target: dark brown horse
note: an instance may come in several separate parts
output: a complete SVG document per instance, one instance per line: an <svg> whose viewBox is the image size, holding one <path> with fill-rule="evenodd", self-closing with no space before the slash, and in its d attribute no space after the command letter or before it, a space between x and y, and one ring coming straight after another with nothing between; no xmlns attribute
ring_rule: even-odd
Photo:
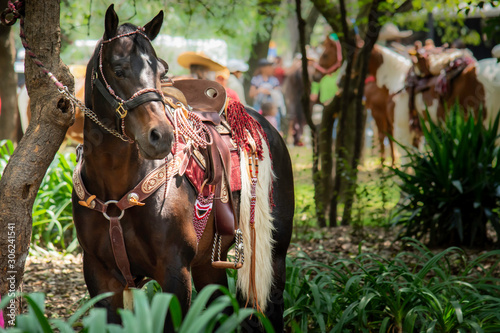
<svg viewBox="0 0 500 333"><path fill-rule="evenodd" d="M156 280L164 291L176 294L185 312L189 309L191 298L191 275L198 291L208 284L227 285L226 270L213 268L211 264L212 242L214 238L214 224L209 222L198 244L193 223L193 208L196 198L195 190L185 176L175 175L166 194L164 184L143 201L144 206L137 205L125 210L120 209L116 202L122 198L153 170L165 164L164 158L171 152L174 140L173 127L167 118L160 89L160 80L166 71L166 64L158 58L150 42L159 34L163 19L163 11L142 28L129 24L118 26L118 18L112 6L106 12L104 35L88 65L84 104L96 114L85 119L84 142L80 174L83 185L93 196L81 201L82 184L76 184L73 193L73 213L79 241L83 249L84 277L91 297L106 292L116 292L113 296L102 301L97 305L107 308L109 321L120 322L116 310L124 305L122 292L127 285L140 285L145 276ZM263 282L256 276L257 288L265 282L270 288L262 298L268 301L264 312L278 332L283 331L283 294L286 278L285 258L291 236L294 207L293 177L290 159L285 145L278 132L261 116L251 109L248 113L260 123L268 138L275 177L272 181L274 206L269 231L269 281ZM114 257L109 224L117 222L122 231L132 281L128 281L122 267L116 263L123 259ZM234 237L223 237L222 254L223 260ZM244 324L247 331L261 330L257 323L249 321ZM121 105L140 97L140 101L124 112ZM96 210L97 199L105 203L102 208L106 214ZM232 194L237 201L245 196L242 192ZM257 238L257 247L266 245L266 241ZM257 203L268 200L268 196L257 197ZM245 248L245 268L250 254ZM119 101L117 109L110 106ZM240 226L248 221L239 221ZM240 294L243 305L245 300Z"/></svg>

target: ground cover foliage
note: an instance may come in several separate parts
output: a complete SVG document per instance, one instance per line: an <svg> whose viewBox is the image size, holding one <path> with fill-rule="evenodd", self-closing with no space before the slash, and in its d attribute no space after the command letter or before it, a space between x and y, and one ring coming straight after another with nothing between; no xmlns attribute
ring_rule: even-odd
<svg viewBox="0 0 500 333"><path fill-rule="evenodd" d="M322 260L315 260L318 251L309 254L299 250L290 253L287 260L287 279L284 296L285 313L284 319L289 330L296 332L496 332L500 326L500 278L500 250L485 252L472 256L458 248L451 248L441 251L433 252L416 240L405 239L404 249L391 258L358 248L358 253L352 253L347 257L321 250ZM191 309L182 321L177 302L172 295L165 294L152 282L135 296L135 312L121 310L124 327L106 324L104 310L91 308L97 299L87 300L68 319L58 318L47 319L51 312L45 310L43 304L45 296L41 293L24 296L30 307L26 313L18 317L18 327L8 330L14 332L72 332L80 329L85 332L136 332L138 323L144 326L145 318L151 323L140 332L157 332L168 310L174 318L176 332L226 332L239 331L239 323L251 314L257 315L253 310L240 308L233 293L235 289L235 274L229 274L229 290L215 286L204 289L195 296ZM207 306L207 300L216 291L222 291L223 297ZM233 308L235 312L231 316L220 313L226 307ZM216 323L220 323L222 330L214 328ZM266 326L268 332L272 332L272 328Z"/></svg>

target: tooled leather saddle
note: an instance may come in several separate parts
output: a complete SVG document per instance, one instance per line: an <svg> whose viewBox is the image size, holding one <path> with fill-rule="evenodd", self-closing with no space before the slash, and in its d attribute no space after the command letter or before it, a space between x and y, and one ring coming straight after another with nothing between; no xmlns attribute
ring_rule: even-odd
<svg viewBox="0 0 500 333"><path fill-rule="evenodd" d="M241 190L240 164L238 151L238 147L231 137L231 129L225 118L225 112L227 99L224 87L216 82L207 80L182 79L162 84L162 90L166 97L168 103L170 98L174 105L178 103L188 106L189 110L199 116L210 132L213 142L205 149L197 150L189 148L182 151L190 156L183 158L187 165L181 165L179 172L181 176L185 174L197 193L204 192L204 195L209 195L209 187L214 188L214 211L216 232L220 235L234 235L237 225L232 192ZM197 231L198 241L203 230ZM187 144L183 142L181 146Z"/></svg>

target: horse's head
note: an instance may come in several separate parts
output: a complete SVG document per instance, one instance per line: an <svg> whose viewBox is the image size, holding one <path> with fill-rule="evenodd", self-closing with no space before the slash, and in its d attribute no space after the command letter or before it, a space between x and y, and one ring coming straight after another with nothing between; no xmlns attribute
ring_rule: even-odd
<svg viewBox="0 0 500 333"><path fill-rule="evenodd" d="M331 74L337 70L341 66L342 62L342 53L339 40L333 40L329 37L327 37L324 42L323 45L324 50L315 66L316 71L313 76L314 81L319 81L325 75Z"/></svg>
<svg viewBox="0 0 500 333"><path fill-rule="evenodd" d="M157 56L151 42L159 33L163 19L163 11L143 27L137 27L129 23L118 26L119 20L112 4L106 12L105 23L105 32L102 40L97 47L90 65L92 72L87 71L87 76L92 73L92 88L89 96L92 107L100 119L116 119L115 130L122 135L122 139L128 137L132 140L137 142L140 152L145 158L152 159L163 158L170 152L173 139L173 129L166 117L160 79L167 73L168 65Z"/></svg>

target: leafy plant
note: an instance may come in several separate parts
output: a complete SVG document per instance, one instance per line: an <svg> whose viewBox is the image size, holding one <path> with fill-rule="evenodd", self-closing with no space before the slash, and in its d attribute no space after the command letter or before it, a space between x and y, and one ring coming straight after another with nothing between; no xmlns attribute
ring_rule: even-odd
<svg viewBox="0 0 500 333"><path fill-rule="evenodd" d="M56 332L67 333L75 332L74 326L82 326L78 323L80 319L83 324L82 332L103 332L118 333L132 332L155 333L163 332L166 318L169 312L174 331L179 333L214 332L232 332L237 331L241 323L251 315L258 316L267 332L274 332L269 322L263 315L250 308L240 308L236 299L225 287L211 285L206 287L200 292L183 319L180 305L175 295L166 293L155 293L150 301L145 291L141 290L133 290L134 302L134 311L126 310L118 310L122 321L122 325L111 324L107 323L106 309L100 308L92 308L101 299L109 297L111 293L100 295L87 302L72 316L68 320L56 319L47 319L44 305L45 295L38 293L21 295L28 303L28 312L16 317L16 327L8 329L0 329L0 332L26 332L35 333L39 332L48 333ZM209 300L216 291L223 294L208 305ZM0 305L0 309L5 307L11 298L5 298ZM226 314L222 311L228 307L233 309L231 314ZM92 307L87 316L82 315Z"/></svg>
<svg viewBox="0 0 500 333"><path fill-rule="evenodd" d="M8 161L14 150L14 146L12 142L9 140L1 140L0 143L0 179L2 175L6 165L7 165Z"/></svg>
<svg viewBox="0 0 500 333"><path fill-rule="evenodd" d="M412 239L407 239L409 251L400 253L391 261L374 254L360 252L354 259L336 259L329 265L313 261L305 254L301 253L294 259L289 258L287 269L288 277L284 294L286 324L298 332L428 332L495 332L500 324L500 316L497 310L500 305L500 279L496 277L499 269L500 250L489 252L469 262L462 250L458 248L450 248L437 254L433 253L420 243Z"/></svg>
<svg viewBox="0 0 500 333"><path fill-rule="evenodd" d="M487 222L491 223L500 237L500 221L495 209L500 205L500 149L496 143L499 126L499 115L488 127L483 127L483 119L481 111L477 116L466 116L460 107L456 105L447 112L445 121L432 121L427 111L428 122L420 121L427 148L426 152L419 152L409 147L403 147L408 156L409 162L405 165L406 169L391 168L400 181L399 187L406 196L402 201L394 222L403 226L405 235L421 239L428 236L430 245L454 245L483 246L487 243Z"/></svg>
<svg viewBox="0 0 500 333"><path fill-rule="evenodd" d="M356 195L353 210L353 218L352 225L356 228L361 228L366 225L375 226L387 227L389 220L389 213L397 204L399 196L399 191L394 184L392 173L388 173L386 167L382 168L377 168L374 172L368 171L359 175L359 181L356 187Z"/></svg>
<svg viewBox="0 0 500 333"><path fill-rule="evenodd" d="M75 154L64 154L58 153L49 167L39 190L33 206L33 231L32 242L36 245L42 245L50 247L57 247L71 253L77 248L78 242L76 236L76 231L73 224L71 201L71 195L73 186L72 181L72 173L76 163L76 158Z"/></svg>
<svg viewBox="0 0 500 333"><path fill-rule="evenodd" d="M33 206L32 245L61 249L70 252L74 251L77 247L78 243L73 223L71 202L72 184L72 173L76 163L76 155L72 153L68 154L57 153L57 154L49 167L40 187ZM7 163L14 150L12 142L8 140L0 141L0 178Z"/></svg>

